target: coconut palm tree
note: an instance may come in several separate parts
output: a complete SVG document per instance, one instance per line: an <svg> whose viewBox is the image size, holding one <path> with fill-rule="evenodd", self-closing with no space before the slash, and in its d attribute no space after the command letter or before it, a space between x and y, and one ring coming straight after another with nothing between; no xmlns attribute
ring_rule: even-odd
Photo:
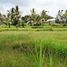
<svg viewBox="0 0 67 67"><path fill-rule="evenodd" d="M20 17L19 7L17 5L15 8L11 8L10 12L9 10L7 16L11 21L12 23L10 24L17 26L15 25L19 25L19 21Z"/></svg>
<svg viewBox="0 0 67 67"><path fill-rule="evenodd" d="M36 26L40 25L40 19L41 19L40 15L36 14L36 12L34 8L31 10L31 16L30 17L32 21L31 20L33 26L34 25L38 25Z"/></svg>
<svg viewBox="0 0 67 67"><path fill-rule="evenodd" d="M32 24L35 24L36 22L36 13L34 7L31 11L31 16L30 17L32 21Z"/></svg>

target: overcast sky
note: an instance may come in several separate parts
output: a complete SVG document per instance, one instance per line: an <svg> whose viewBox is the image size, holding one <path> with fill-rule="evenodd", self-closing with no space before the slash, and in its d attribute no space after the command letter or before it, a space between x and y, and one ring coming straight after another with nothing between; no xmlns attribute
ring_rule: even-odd
<svg viewBox="0 0 67 67"><path fill-rule="evenodd" d="M43 9L49 11L49 13L47 14L54 16L56 16L58 10L61 9L66 10L67 8L67 4L66 0L0 0L0 12L5 13L7 12L5 11L11 8L16 6L14 5L19 5L20 11L21 11L23 15L30 14L30 10L33 8L35 8L38 14L39 13L43 10Z"/></svg>

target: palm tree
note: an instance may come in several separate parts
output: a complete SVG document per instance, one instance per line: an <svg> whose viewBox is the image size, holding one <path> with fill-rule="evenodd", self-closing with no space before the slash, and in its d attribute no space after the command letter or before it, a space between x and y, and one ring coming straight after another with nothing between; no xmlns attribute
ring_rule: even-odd
<svg viewBox="0 0 67 67"><path fill-rule="evenodd" d="M41 25L41 21L40 23L41 18L40 15L37 15L36 18L36 24L37 26Z"/></svg>
<svg viewBox="0 0 67 67"><path fill-rule="evenodd" d="M12 8L10 12L11 14L10 13L11 17L11 20L12 24L16 26L17 25L19 25L19 20L20 16L19 7L17 5L16 8Z"/></svg>
<svg viewBox="0 0 67 67"><path fill-rule="evenodd" d="M15 9L13 8L12 7L10 12L11 14L11 20L13 23L13 21L15 14Z"/></svg>
<svg viewBox="0 0 67 67"><path fill-rule="evenodd" d="M7 12L7 23L10 29L11 21L11 15L9 10L7 10L8 14Z"/></svg>
<svg viewBox="0 0 67 67"><path fill-rule="evenodd" d="M41 19L40 15L36 14L36 12L34 8L31 10L31 16L30 16L32 21L32 25L38 25L36 26L40 25L40 19Z"/></svg>
<svg viewBox="0 0 67 67"><path fill-rule="evenodd" d="M30 17L32 21L32 24L35 24L36 22L36 13L34 7L31 11L31 16Z"/></svg>
<svg viewBox="0 0 67 67"><path fill-rule="evenodd" d="M2 14L0 12L0 22L2 22Z"/></svg>
<svg viewBox="0 0 67 67"><path fill-rule="evenodd" d="M67 9L64 14L63 15L63 16L66 21L67 24Z"/></svg>
<svg viewBox="0 0 67 67"><path fill-rule="evenodd" d="M63 16L63 10L59 10L57 15L56 18L56 23L63 23L64 22L63 19L64 19Z"/></svg>
<svg viewBox="0 0 67 67"><path fill-rule="evenodd" d="M43 10L42 9L41 16L43 20L44 18L46 22L47 19L47 13L46 15L47 11Z"/></svg>

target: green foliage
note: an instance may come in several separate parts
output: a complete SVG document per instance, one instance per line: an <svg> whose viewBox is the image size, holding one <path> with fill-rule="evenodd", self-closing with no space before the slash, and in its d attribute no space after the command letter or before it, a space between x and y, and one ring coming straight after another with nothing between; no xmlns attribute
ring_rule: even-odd
<svg viewBox="0 0 67 67"><path fill-rule="evenodd" d="M67 9L63 15L63 17L67 19Z"/></svg>
<svg viewBox="0 0 67 67"><path fill-rule="evenodd" d="M53 19L53 17L48 15L47 11L48 12L49 11L43 10L42 11L40 14L38 14L33 7L32 11L31 9L31 15L27 15L23 16L21 15L19 10L19 6L16 6L14 9L12 6L11 10L7 10L7 14L5 15L4 15L0 13L0 24L4 24L9 26L10 29L11 25L13 25L17 27L23 26L24 27L25 22L27 25L29 24L31 26L39 26L44 25L49 23L51 25L53 25L48 22L46 21L49 19ZM56 23L54 22L61 24L62 25L63 23L64 27L67 23L67 9L63 14L63 10L59 10L58 13L58 14L55 19L57 19L53 22ZM24 22L24 23L20 24L20 22Z"/></svg>
<svg viewBox="0 0 67 67"><path fill-rule="evenodd" d="M20 13L19 12L19 7L17 5L15 10L13 7L11 10L11 22L14 22L11 24L15 25L19 24Z"/></svg>
<svg viewBox="0 0 67 67"><path fill-rule="evenodd" d="M21 31L17 32L19 31L11 32L13 31L9 32L10 31L6 32L7 31L3 32L0 32L0 66L3 67L16 67L14 66L19 67L46 67L44 66L49 67L47 66L52 67L59 67L61 65L63 67L67 66L67 43L66 38L67 40L67 34L66 30L64 33L64 31L60 32L54 31L55 32L51 31L47 31L45 32L41 31L37 32L31 31L27 31L23 32Z"/></svg>

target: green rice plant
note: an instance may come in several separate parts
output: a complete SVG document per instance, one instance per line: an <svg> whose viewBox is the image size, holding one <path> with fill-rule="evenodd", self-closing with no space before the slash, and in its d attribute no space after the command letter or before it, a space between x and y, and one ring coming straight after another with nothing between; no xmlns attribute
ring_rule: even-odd
<svg viewBox="0 0 67 67"><path fill-rule="evenodd" d="M67 32L65 31L59 32L61 31L56 32L58 31L44 31L46 32L42 31L35 31L37 32L33 31L9 31L11 32L7 31L3 31L5 32L0 32L0 66L3 67L61 67L59 66L66 67L67 65Z"/></svg>

